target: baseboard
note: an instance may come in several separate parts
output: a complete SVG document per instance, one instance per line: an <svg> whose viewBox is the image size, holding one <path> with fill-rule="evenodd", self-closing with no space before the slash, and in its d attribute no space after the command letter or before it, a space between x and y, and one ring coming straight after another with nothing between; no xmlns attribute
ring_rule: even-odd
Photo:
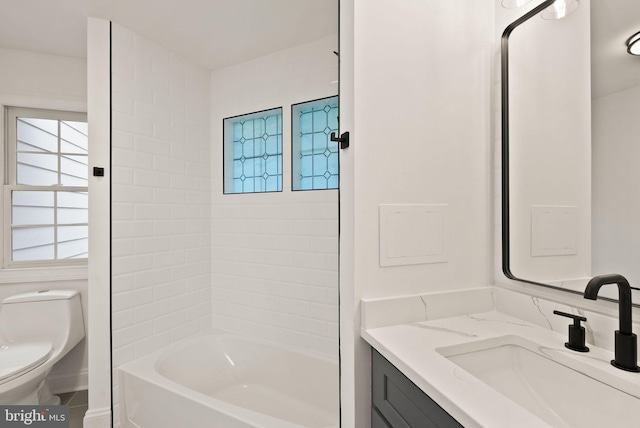
<svg viewBox="0 0 640 428"><path fill-rule="evenodd" d="M68 392L84 390L88 390L88 372L87 368L82 370L61 372L59 373L50 374L47 379L51 390L53 394L58 394Z"/></svg>
<svg viewBox="0 0 640 428"><path fill-rule="evenodd" d="M102 408L100 409L89 409L86 413L83 422L83 428L111 428L111 408Z"/></svg>

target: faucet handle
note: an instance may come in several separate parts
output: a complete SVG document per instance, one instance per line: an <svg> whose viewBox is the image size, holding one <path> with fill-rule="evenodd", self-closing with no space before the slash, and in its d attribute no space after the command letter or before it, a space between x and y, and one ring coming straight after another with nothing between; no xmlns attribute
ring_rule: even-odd
<svg viewBox="0 0 640 428"><path fill-rule="evenodd" d="M576 315L554 310L553 314L567 317L573 319L573 325L568 325L569 335L569 341L564 344L566 348L579 352L588 352L589 348L585 344L585 328L579 323L587 321L587 318L579 315Z"/></svg>

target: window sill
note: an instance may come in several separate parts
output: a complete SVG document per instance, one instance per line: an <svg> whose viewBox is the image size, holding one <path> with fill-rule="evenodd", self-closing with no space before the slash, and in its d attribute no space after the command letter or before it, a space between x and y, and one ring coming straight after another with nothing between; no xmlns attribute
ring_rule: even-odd
<svg viewBox="0 0 640 428"><path fill-rule="evenodd" d="M48 267L16 268L10 268L0 269L0 284L15 283L38 282L50 282L76 280L88 280L88 268L85 264L84 266L70 266Z"/></svg>

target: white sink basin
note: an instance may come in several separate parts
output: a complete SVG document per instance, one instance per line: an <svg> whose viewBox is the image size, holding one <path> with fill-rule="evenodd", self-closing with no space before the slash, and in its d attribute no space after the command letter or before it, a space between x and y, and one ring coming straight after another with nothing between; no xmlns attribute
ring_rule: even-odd
<svg viewBox="0 0 640 428"><path fill-rule="evenodd" d="M624 376L637 376L637 381L630 381L615 375L609 370L601 370L572 358L571 351L562 352L541 346L518 336L504 336L497 338L489 339L436 349L436 351L458 366L554 427L600 428L605 427L640 427L640 374L628 374Z"/></svg>

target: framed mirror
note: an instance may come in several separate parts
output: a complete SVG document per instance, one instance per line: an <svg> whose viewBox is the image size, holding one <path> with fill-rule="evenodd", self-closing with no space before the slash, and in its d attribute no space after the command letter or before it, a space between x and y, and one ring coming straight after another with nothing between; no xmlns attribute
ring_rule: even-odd
<svg viewBox="0 0 640 428"><path fill-rule="evenodd" d="M503 272L511 279L582 293L592 276L615 273L625 276L634 288L640 286L640 219L636 215L640 201L634 162L640 161L640 148L637 143L638 126L633 114L640 111L640 57L627 53L627 41L640 30L640 2L629 0L610 2L582 0L574 12L560 20L543 19L542 13L553 1L541 2L508 27L502 41L502 158ZM617 299L617 290L614 285L602 289L604 297ZM640 304L640 293L635 289L633 301Z"/></svg>

